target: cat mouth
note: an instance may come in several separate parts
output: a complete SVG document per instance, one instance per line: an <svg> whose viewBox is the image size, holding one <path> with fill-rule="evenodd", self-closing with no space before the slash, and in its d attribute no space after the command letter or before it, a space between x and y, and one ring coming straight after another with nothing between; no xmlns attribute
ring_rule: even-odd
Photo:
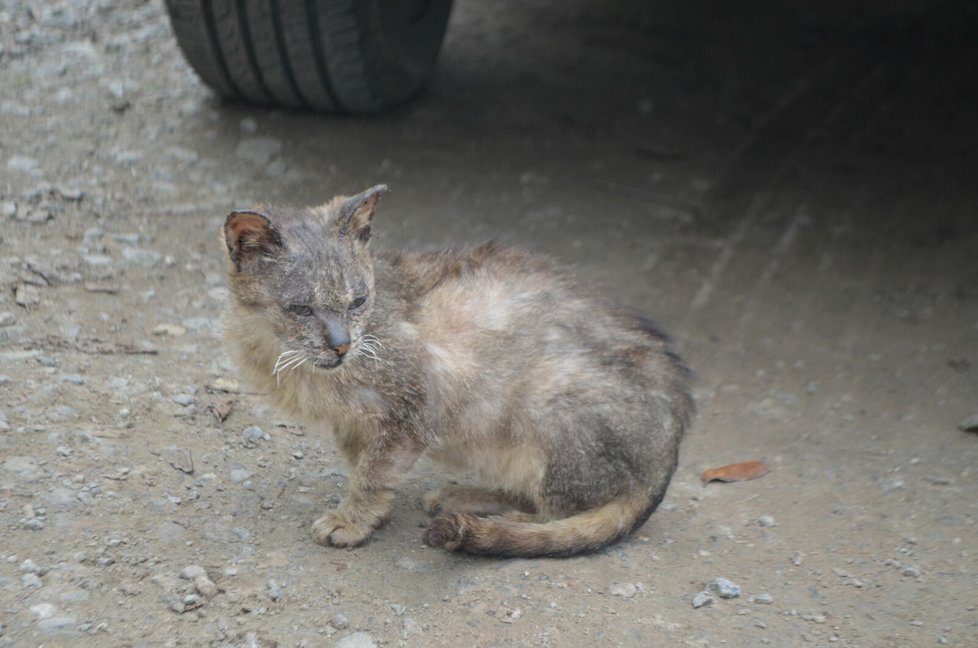
<svg viewBox="0 0 978 648"><path fill-rule="evenodd" d="M344 360L340 357L336 357L331 359L324 358L320 358L313 361L314 366L319 369L333 369L341 365Z"/></svg>

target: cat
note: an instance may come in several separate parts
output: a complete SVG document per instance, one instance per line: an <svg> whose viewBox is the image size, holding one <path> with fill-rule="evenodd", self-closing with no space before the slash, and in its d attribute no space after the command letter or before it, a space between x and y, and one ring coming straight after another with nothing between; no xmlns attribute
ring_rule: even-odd
<svg viewBox="0 0 978 648"><path fill-rule="evenodd" d="M614 306L573 279L569 271L549 260L496 242L429 252L370 251L369 243L376 205L387 188L381 184L353 197L340 196L317 208L264 208L230 213L222 230L229 261L230 300L226 318L226 346L246 382L266 393L284 413L309 426L332 430L339 448L351 465L348 492L339 505L312 524L315 541L340 548L362 544L389 514L396 484L422 454L479 476L480 486L447 486L425 497L424 508L433 517L423 536L429 546L470 553L513 557L568 556L608 546L643 524L661 501L677 464L679 443L694 411L689 372L659 328L646 318Z"/></svg>

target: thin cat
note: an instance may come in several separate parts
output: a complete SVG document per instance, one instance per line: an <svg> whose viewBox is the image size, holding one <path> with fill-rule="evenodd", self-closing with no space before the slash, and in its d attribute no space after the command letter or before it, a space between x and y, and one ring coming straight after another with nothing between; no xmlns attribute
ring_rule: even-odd
<svg viewBox="0 0 978 648"><path fill-rule="evenodd" d="M388 515L397 482L422 454L479 476L479 487L448 486L425 497L425 510L434 517L423 536L427 545L476 554L507 556L568 556L605 547L642 525L661 501L677 464L679 443L693 411L688 371L657 327L647 319L613 306L576 283L567 270L545 259L493 242L466 248L417 253L368 250L374 212L385 185L351 197L338 197L318 208L272 208L230 213L223 228L229 259L231 298L226 320L226 346L248 383L267 393L282 411L309 426L332 429L338 446L351 465L348 493L339 505L312 524L315 541L340 547L362 544Z"/></svg>

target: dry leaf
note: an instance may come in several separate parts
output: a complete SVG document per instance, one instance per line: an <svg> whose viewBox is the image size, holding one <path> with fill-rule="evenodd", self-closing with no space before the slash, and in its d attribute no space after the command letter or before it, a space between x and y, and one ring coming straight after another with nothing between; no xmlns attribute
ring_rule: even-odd
<svg viewBox="0 0 978 648"><path fill-rule="evenodd" d="M769 472L771 468L763 461L755 460L740 463L727 465L717 468L705 470L701 478L704 483L715 481L730 482L752 480L763 476Z"/></svg>
<svg viewBox="0 0 978 648"><path fill-rule="evenodd" d="M229 400L221 403L213 404L208 407L219 423L223 423L231 414L235 403L231 400Z"/></svg>

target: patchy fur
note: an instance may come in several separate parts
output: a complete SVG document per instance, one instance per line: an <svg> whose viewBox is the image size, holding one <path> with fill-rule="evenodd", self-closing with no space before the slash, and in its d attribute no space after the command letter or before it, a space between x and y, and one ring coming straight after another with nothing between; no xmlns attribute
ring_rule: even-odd
<svg viewBox="0 0 978 648"><path fill-rule="evenodd" d="M360 545L388 515L397 482L422 454L479 476L479 487L448 487L427 498L426 510L435 516L424 537L428 545L481 554L512 556L567 556L605 546L641 526L662 499L677 462L679 443L693 411L688 372L653 322L610 305L574 281L568 271L547 260L495 243L423 253L368 252L373 213L384 186L350 198L339 197L317 209L268 208L230 214L224 228L232 297L226 318L226 344L247 382L266 393L281 410L308 425L331 430L352 468L348 492L338 508L313 523L313 537L323 545Z"/></svg>

